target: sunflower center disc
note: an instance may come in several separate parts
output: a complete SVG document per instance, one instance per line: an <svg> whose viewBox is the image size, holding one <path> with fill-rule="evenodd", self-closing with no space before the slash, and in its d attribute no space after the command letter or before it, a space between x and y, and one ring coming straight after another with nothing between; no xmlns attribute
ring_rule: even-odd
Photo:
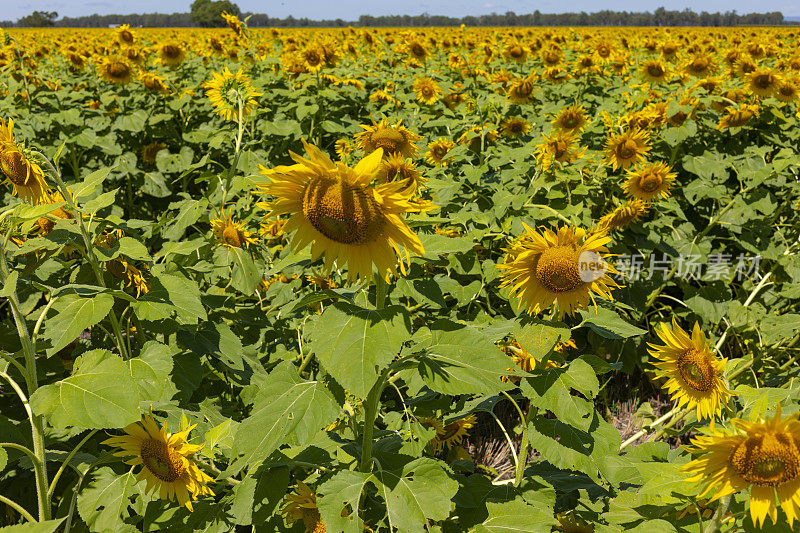
<svg viewBox="0 0 800 533"><path fill-rule="evenodd" d="M222 239L224 243L234 247L241 247L241 241L238 230L229 225L224 228L222 235Z"/></svg>
<svg viewBox="0 0 800 533"><path fill-rule="evenodd" d="M118 63L115 63L109 66L108 71L111 76L115 78L123 78L125 77L130 73L126 66Z"/></svg>
<svg viewBox="0 0 800 533"><path fill-rule="evenodd" d="M637 146L635 142L629 139L626 139L616 147L616 155L620 158L625 160L633 158L637 153Z"/></svg>
<svg viewBox="0 0 800 533"><path fill-rule="evenodd" d="M754 81L755 85L762 89L768 89L773 85L772 80L772 76L768 74L762 74L754 77Z"/></svg>
<svg viewBox="0 0 800 533"><path fill-rule="evenodd" d="M167 45L162 48L163 55L168 58L173 59L177 58L180 54L180 50L177 46L171 45Z"/></svg>
<svg viewBox="0 0 800 533"><path fill-rule="evenodd" d="M393 128L386 128L375 131L371 136L370 139L376 147L383 148L386 153L393 153L398 151L406 144L406 139L403 133Z"/></svg>
<svg viewBox="0 0 800 533"><path fill-rule="evenodd" d="M0 168L10 181L16 185L21 186L26 185L30 178L28 166L22 155L18 152L11 152L0 155Z"/></svg>
<svg viewBox="0 0 800 533"><path fill-rule="evenodd" d="M711 390L715 387L714 379L715 375L715 370L707 355L696 350L692 349L687 351L679 357L677 364L680 373L683 379L695 390L704 392Z"/></svg>
<svg viewBox="0 0 800 533"><path fill-rule="evenodd" d="M795 479L800 475L800 452L790 435L782 432L770 432L749 437L735 448L731 454L729 461L739 475L749 482L761 486L776 486Z"/></svg>
<svg viewBox="0 0 800 533"><path fill-rule="evenodd" d="M562 293L571 291L579 287L584 283L580 277L578 266L578 259L574 250L567 246L548 248L540 256L536 266L536 279L551 292Z"/></svg>
<svg viewBox="0 0 800 533"><path fill-rule="evenodd" d="M648 71L651 76L655 77L659 77L664 74L664 72L662 68L658 65L652 65L648 67Z"/></svg>
<svg viewBox="0 0 800 533"><path fill-rule="evenodd" d="M360 245L372 242L380 235L384 228L385 218L374 198L361 187L347 183L340 179L318 178L307 185L303 196L302 209L303 213L311 225L327 237L339 243Z"/></svg>
<svg viewBox="0 0 800 533"><path fill-rule="evenodd" d="M654 173L649 173L644 175L640 178L639 183L640 188L646 192L650 193L655 191L659 189L662 185L663 181L662 177Z"/></svg>
<svg viewBox="0 0 800 533"><path fill-rule="evenodd" d="M173 450L170 450L165 442L149 439L143 441L141 447L141 458L146 468L159 479L165 482L172 482L182 477L186 472L181 456Z"/></svg>

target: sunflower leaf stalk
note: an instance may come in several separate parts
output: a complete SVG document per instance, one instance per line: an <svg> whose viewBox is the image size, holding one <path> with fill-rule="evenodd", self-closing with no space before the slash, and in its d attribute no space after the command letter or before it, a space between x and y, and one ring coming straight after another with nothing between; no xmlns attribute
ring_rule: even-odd
<svg viewBox="0 0 800 533"><path fill-rule="evenodd" d="M372 452L374 426L378 411L380 399L383 390L386 385L390 368L386 368L381 374L378 379L370 390L365 401L365 412L364 425L362 437L362 451L359 466L359 471L365 473L370 473L373 461Z"/></svg>

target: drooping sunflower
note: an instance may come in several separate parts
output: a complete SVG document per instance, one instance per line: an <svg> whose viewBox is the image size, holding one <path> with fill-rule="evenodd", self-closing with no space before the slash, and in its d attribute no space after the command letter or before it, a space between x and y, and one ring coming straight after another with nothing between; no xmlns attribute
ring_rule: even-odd
<svg viewBox="0 0 800 533"><path fill-rule="evenodd" d="M326 529L321 519L316 500L316 495L303 481L299 481L293 492L286 495L284 501L285 503L280 512L285 516L286 522L290 525L301 519L306 528L306 533L325 533Z"/></svg>
<svg viewBox="0 0 800 533"><path fill-rule="evenodd" d="M126 259L121 256L106 263L106 267L109 273L115 277L123 280L124 288L130 293L135 293L135 297L138 298L143 294L147 294L150 290L150 286L144 274L144 272L132 264ZM147 271L147 267L143 268Z"/></svg>
<svg viewBox="0 0 800 533"><path fill-rule="evenodd" d="M216 237L218 243L229 248L246 248L257 240L252 233L244 229L245 227L244 223L235 221L230 212L226 213L223 209L210 223L213 235Z"/></svg>
<svg viewBox="0 0 800 533"><path fill-rule="evenodd" d="M627 171L628 175L624 185L624 189L629 197L634 198L648 202L653 202L661 197L665 198L669 197L671 188L674 183L677 176L666 163L660 162L647 163Z"/></svg>
<svg viewBox="0 0 800 533"><path fill-rule="evenodd" d="M432 105L438 101L442 93L442 91L438 84L430 77L423 77L414 81L413 88L419 102L428 105Z"/></svg>
<svg viewBox="0 0 800 533"><path fill-rule="evenodd" d="M525 119L517 117L511 117L502 121L500 125L500 134L508 138L518 138L527 134L531 130L531 126Z"/></svg>
<svg viewBox="0 0 800 533"><path fill-rule="evenodd" d="M778 84L775 94L775 98L780 101L786 103L794 102L800 98L800 86L796 79L788 78L783 78Z"/></svg>
<svg viewBox="0 0 800 533"><path fill-rule="evenodd" d="M202 448L202 445L192 445L187 442L188 433L195 427L195 424L177 433L168 433L166 427L157 423L152 413L142 416L142 421L130 424L124 430L128 435L112 437L101 443L122 449L113 454L118 457L132 457L125 463L131 465L144 465L137 475L137 480L145 479L147 493L158 489L160 499L174 500L192 512L192 500L196 500L199 496L215 494L206 484L214 480L198 468L191 456Z"/></svg>
<svg viewBox="0 0 800 533"><path fill-rule="evenodd" d="M14 122L10 117L6 125L0 119L0 170L12 188L12 194L17 195L25 202L33 204L48 203L48 197L49 186L46 181L44 173L32 152L17 142L14 138Z"/></svg>
<svg viewBox="0 0 800 533"><path fill-rule="evenodd" d="M424 45L417 41L414 40L407 43L405 47L405 52L408 56L412 57L418 61L423 62L428 58L428 52Z"/></svg>
<svg viewBox="0 0 800 533"><path fill-rule="evenodd" d="M415 192L426 180L419 172L416 165L412 160L404 158L399 155L393 155L383 160L383 171L379 178L385 182L397 182L404 183L406 187L412 188Z"/></svg>
<svg viewBox="0 0 800 533"><path fill-rule="evenodd" d="M758 69L747 75L748 87L751 92L756 95L762 97L767 97L773 95L777 89L780 78L770 68L765 68L761 69Z"/></svg>
<svg viewBox="0 0 800 533"><path fill-rule="evenodd" d="M424 417L417 418L417 421L423 426L435 429L436 433L435 437L430 441L429 445L433 447L434 453L440 453L446 449L448 450L460 444L465 436L468 434L468 430L474 426L477 420L476 415L472 414L466 417L460 418L445 424L440 420L436 418Z"/></svg>
<svg viewBox="0 0 800 533"><path fill-rule="evenodd" d="M549 135L543 134L542 142L536 146L536 158L543 171L547 172L555 161L564 164L573 162L581 158L586 149L578 147L576 140L572 133L566 132L554 131Z"/></svg>
<svg viewBox="0 0 800 533"><path fill-rule="evenodd" d="M349 279L369 279L375 266L380 274L395 273L398 257L403 274L411 253L419 255L424 253L422 243L402 218L401 214L429 208L412 201L414 192L400 182L391 182L373 186L369 184L381 173L383 152L380 148L363 159L353 168L332 161L316 147L304 142L308 158L289 152L296 164L269 170L261 166L261 172L270 182L257 185L261 192L273 196L274 200L257 204L268 211L267 217L290 215L283 230L288 233L294 232L292 247L297 251L311 244L311 254L316 259L324 254L326 274L331 271L335 260L340 268L347 264Z"/></svg>
<svg viewBox="0 0 800 533"><path fill-rule="evenodd" d="M108 82L118 85L126 85L133 79L133 68L128 62L120 58L106 57L102 61L97 67L98 74L100 78Z"/></svg>
<svg viewBox="0 0 800 533"><path fill-rule="evenodd" d="M777 524L778 505L783 509L791 528L800 515L800 422L795 415L783 418L779 404L772 419L753 422L741 419L731 419L731 429L713 429L710 434L697 437L692 442L691 453L702 455L688 463L682 469L690 475L688 481L701 483L706 486L700 496L712 494L712 501L750 488L750 515L756 526L761 527L769 515L773 524Z"/></svg>
<svg viewBox="0 0 800 533"><path fill-rule="evenodd" d="M123 24L116 29L117 37L120 44L127 45L132 45L135 41L135 37L128 24Z"/></svg>
<svg viewBox="0 0 800 533"><path fill-rule="evenodd" d="M166 43L158 47L158 61L163 65L171 67L175 67L181 64L185 60L186 52L182 46L178 43L170 42L171 43Z"/></svg>
<svg viewBox="0 0 800 533"><path fill-rule="evenodd" d="M263 95L254 89L248 76L240 69L234 74L227 67L220 73L212 72L212 80L202 84L206 91L206 95L216 109L217 114L228 120L238 121L240 101L243 119L248 116L258 104L256 98Z"/></svg>
<svg viewBox="0 0 800 533"><path fill-rule="evenodd" d="M559 111L551 124L555 128L564 132L582 132L588 122L585 109L580 104L574 104Z"/></svg>
<svg viewBox="0 0 800 533"><path fill-rule="evenodd" d="M389 125L387 117L377 123L373 122L372 126L360 125L365 130L355 135L356 141L365 154L369 154L381 147L385 156L400 154L406 157L415 157L419 148L415 144L421 137L402 125L402 119L393 125Z"/></svg>
<svg viewBox="0 0 800 533"><path fill-rule="evenodd" d="M606 154L606 162L612 165L613 170L620 168L625 169L643 160L650 150L649 141L649 136L646 131L638 129L630 129L622 133L614 135L610 135L605 144Z"/></svg>
<svg viewBox="0 0 800 533"><path fill-rule="evenodd" d="M510 295L516 297L529 314L535 315L556 303L559 317L574 313L577 309L587 307L590 301L594 301L594 294L607 299L613 299L611 289L618 286L609 275L616 272L613 266L603 261L608 252L606 246L611 240L604 232L588 233L581 227L564 226L554 231L545 228L541 233L525 225L526 233L513 244L503 264L497 266L503 271L501 286L511 287Z"/></svg>
<svg viewBox="0 0 800 533"><path fill-rule="evenodd" d="M637 221L647 212L648 208L644 202L638 199L633 199L616 208L611 212L605 215L599 220L598 225L600 228L608 232L625 227L628 225Z"/></svg>
<svg viewBox="0 0 800 533"><path fill-rule="evenodd" d="M221 13L221 17L225 20L226 23L237 36L242 36L245 32L245 28L242 22L236 15L232 15L224 11Z"/></svg>
<svg viewBox="0 0 800 533"><path fill-rule="evenodd" d="M525 104L531 102L533 98L533 94L535 87L534 79L531 76L526 78L517 78L512 82L507 91L507 96L510 101L515 104Z"/></svg>
<svg viewBox="0 0 800 533"><path fill-rule="evenodd" d="M527 57L527 50L520 43L516 42L512 42L507 44L504 48L503 52L504 56L513 61L520 63L524 63Z"/></svg>
<svg viewBox="0 0 800 533"><path fill-rule="evenodd" d="M758 105L754 104L744 104L737 106L729 106L724 109L725 115L718 121L717 129L721 130L729 128L745 126L749 121L758 115L760 109Z"/></svg>
<svg viewBox="0 0 800 533"><path fill-rule="evenodd" d="M698 419L713 419L721 412L722 406L731 394L723 380L723 374L728 359L718 359L709 348L706 338L698 323L694 325L691 335L682 329L673 316L672 327L662 323L661 329L656 332L665 345L648 344L650 354L658 361L653 363L657 369L657 378L668 377L663 386L680 407L685 405L696 410Z"/></svg>
<svg viewBox="0 0 800 533"><path fill-rule="evenodd" d="M143 72L140 76L140 80L142 84L148 91L164 94L170 94L170 89L167 80L163 77L156 74Z"/></svg>
<svg viewBox="0 0 800 533"><path fill-rule="evenodd" d="M559 524L555 526L556 530L565 533L594 533L595 528L594 524L585 522L571 511L566 513L559 513L555 516Z"/></svg>
<svg viewBox="0 0 800 533"><path fill-rule="evenodd" d="M449 139L443 138L436 139L428 144L428 150L425 156L426 161L432 165L437 166L447 166L450 162L450 158L446 156L455 145L455 142Z"/></svg>

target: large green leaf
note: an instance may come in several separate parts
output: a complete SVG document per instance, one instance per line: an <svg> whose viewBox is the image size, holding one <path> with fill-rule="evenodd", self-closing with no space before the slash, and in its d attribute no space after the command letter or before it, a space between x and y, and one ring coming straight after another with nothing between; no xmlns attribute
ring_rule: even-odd
<svg viewBox="0 0 800 533"><path fill-rule="evenodd" d="M114 303L114 297L106 293L101 293L86 298L71 294L64 295L52 306L57 314L47 319L44 335L50 342L52 346L46 351L49 355L58 352L76 339L85 330L97 324L107 316Z"/></svg>
<svg viewBox="0 0 800 533"><path fill-rule="evenodd" d="M529 505L520 499L501 503L486 502L489 515L487 519L472 529L470 533L550 533L554 521L552 517L552 506L549 513L545 513L536 508Z"/></svg>
<svg viewBox="0 0 800 533"><path fill-rule="evenodd" d="M534 375L521 381L522 390L531 400L534 405L542 410L549 410L561 421L585 431L589 429L595 410L594 404L590 401L599 390L599 383L594 371L590 365L581 359L577 359L570 362L566 368L547 368L541 371L533 371ZM573 391L583 394L588 400L576 395Z"/></svg>
<svg viewBox="0 0 800 533"><path fill-rule="evenodd" d="M42 386L31 396L30 403L35 413L47 416L50 423L58 429L73 426L92 429L119 428L139 419L140 413L138 408L140 399L136 382L131 374L131 367L128 362L106 350L93 350L82 355L75 362L73 373L70 377L52 384Z"/></svg>
<svg viewBox="0 0 800 533"><path fill-rule="evenodd" d="M380 310L368 310L343 302L337 302L327 307L311 331L312 348L317 359L324 367L343 387L359 397L365 397L374 384L379 374L397 355L409 335L405 315L399 307L391 307Z"/></svg>
<svg viewBox="0 0 800 533"><path fill-rule="evenodd" d="M40 522L29 522L22 524L8 526L0 528L0 532L5 533L53 533L57 531L65 518L57 519Z"/></svg>
<svg viewBox="0 0 800 533"><path fill-rule="evenodd" d="M268 375L261 377L253 385L257 391L251 415L240 423L235 435L233 450L233 456L238 458L235 464L229 468L229 474L240 471L243 467L255 465L261 462L280 446L291 442L301 444L308 442L329 423L335 419L339 412L339 406L321 382L304 380L298 376L296 368L290 362L283 362Z"/></svg>
<svg viewBox="0 0 800 533"><path fill-rule="evenodd" d="M117 475L110 467L100 467L91 474L91 481L78 493L77 508L80 515L92 531L113 533L120 530L129 514L130 497L136 492L136 477L132 469L121 475Z"/></svg>
<svg viewBox="0 0 800 533"><path fill-rule="evenodd" d="M364 529L363 522L358 513L360 498L366 486L370 481L370 474L347 470L341 470L318 487L318 496L317 503L320 514L327 531L336 531L344 533L362 533ZM342 516L343 512L348 506L353 511Z"/></svg>
<svg viewBox="0 0 800 533"><path fill-rule="evenodd" d="M603 337L611 339L619 339L643 335L648 333L644 330L636 327L623 320L617 313L609 309L598 307L598 308L580 312L584 318L580 326L587 326Z"/></svg>

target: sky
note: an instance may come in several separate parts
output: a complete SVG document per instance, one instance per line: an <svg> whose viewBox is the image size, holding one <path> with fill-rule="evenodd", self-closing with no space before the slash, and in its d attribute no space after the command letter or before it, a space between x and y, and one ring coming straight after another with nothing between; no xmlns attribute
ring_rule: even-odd
<svg viewBox="0 0 800 533"><path fill-rule="evenodd" d="M800 16L800 0L763 0L757 3L750 0L632 0L607 0L600 2L593 0L541 0L534 2L523 0L406 0L402 2L377 2L373 0L234 0L243 12L265 13L272 17L284 18L291 15L296 18L357 20L360 15L390 15L399 14L418 15L424 13L454 16L479 15L512 11L518 14L530 13L537 9L544 13L594 11L606 9L618 11L653 11L662 5L671 10L690 8L697 12L704 11L709 12L735 10L739 13L781 11L787 17ZM170 2L158 0L0 0L0 19L15 20L36 10L59 12L59 16L73 17L91 14L115 14L164 12L188 12L192 0L174 0Z"/></svg>

